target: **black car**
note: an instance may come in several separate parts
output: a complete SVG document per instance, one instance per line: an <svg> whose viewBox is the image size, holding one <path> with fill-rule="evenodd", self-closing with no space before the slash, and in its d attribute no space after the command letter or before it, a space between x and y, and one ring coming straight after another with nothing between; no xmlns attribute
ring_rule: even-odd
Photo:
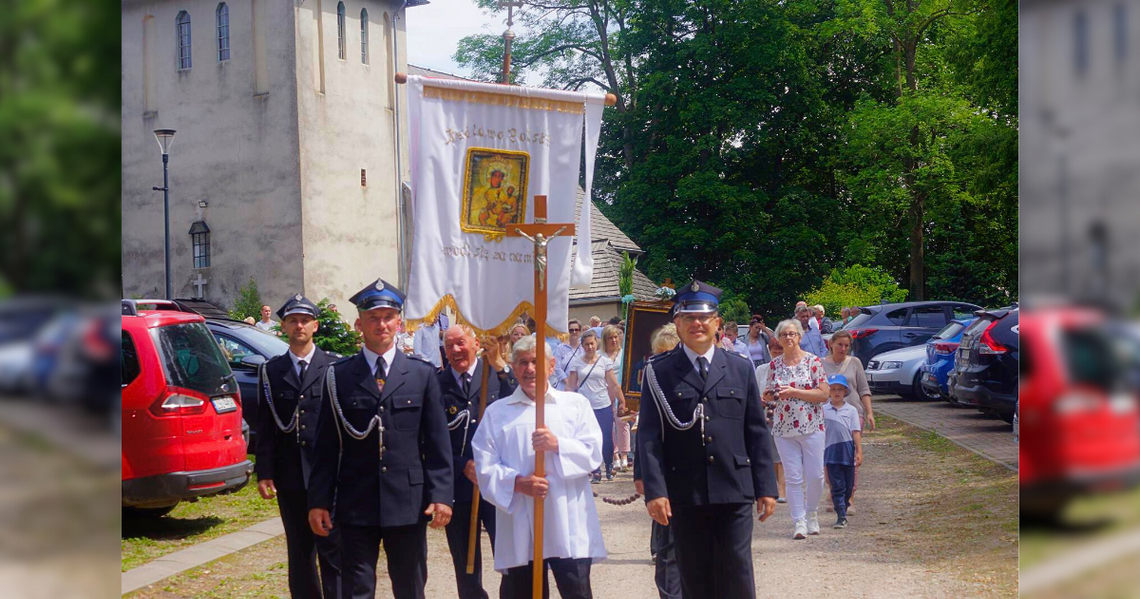
<svg viewBox="0 0 1140 599"><path fill-rule="evenodd" d="M995 310L981 310L976 313L979 319L964 331L955 361L955 366L948 379L949 392L959 404L973 406L984 412L995 414L1011 424L1017 407L1018 392L1019 342L1018 328L1019 310L1016 306Z"/></svg>
<svg viewBox="0 0 1140 599"><path fill-rule="evenodd" d="M842 328L851 333L853 340L851 353L866 366L875 355L896 349L923 344L953 320L969 318L982 307L968 303L947 301L923 301L874 305L859 308L860 313Z"/></svg>
<svg viewBox="0 0 1140 599"><path fill-rule="evenodd" d="M270 358L288 352L288 344L275 336L243 322L225 319L207 318L205 323L217 340L228 360L239 386L242 402L243 416L248 423L255 423L259 406L258 379L258 367ZM249 451L253 452L256 445L256 431L251 431L248 441Z"/></svg>

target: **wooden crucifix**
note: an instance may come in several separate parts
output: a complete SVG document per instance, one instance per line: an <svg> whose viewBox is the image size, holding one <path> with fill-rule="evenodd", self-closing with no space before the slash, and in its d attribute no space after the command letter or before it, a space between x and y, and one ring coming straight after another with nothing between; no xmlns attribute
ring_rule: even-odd
<svg viewBox="0 0 1140 599"><path fill-rule="evenodd" d="M540 374L537 378L536 398L536 429L544 427L544 407L548 378L545 374L546 368L545 344L546 334L547 304L546 282L547 246L550 240L563 234L574 236L575 224L547 224L547 196L537 194L534 198L534 224L508 225L507 237L523 237L534 243L534 294L536 349L536 361ZM533 598L538 599L542 597L544 502L543 498L536 498L534 504L534 565L532 582ZM536 451L534 476L545 477L544 452Z"/></svg>

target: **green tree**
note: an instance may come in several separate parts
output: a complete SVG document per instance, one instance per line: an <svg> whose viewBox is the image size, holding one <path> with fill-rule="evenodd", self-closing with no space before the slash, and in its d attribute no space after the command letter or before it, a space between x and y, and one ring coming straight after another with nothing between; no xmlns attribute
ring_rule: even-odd
<svg viewBox="0 0 1140 599"><path fill-rule="evenodd" d="M346 356L358 353L361 340L360 334L348 325L339 313L328 308L330 301L326 297L318 302L319 314L318 318L319 326L314 338L314 343L323 350Z"/></svg>
<svg viewBox="0 0 1140 599"><path fill-rule="evenodd" d="M823 305L828 314L839 314L844 307L873 305L882 302L892 303L905 301L908 294L907 289L900 289L896 281L887 273L881 269L858 265L832 270L819 287L806 294L805 299L809 305Z"/></svg>
<svg viewBox="0 0 1140 599"><path fill-rule="evenodd" d="M724 321L734 321L740 324L746 324L750 321L751 315L748 305L742 298L732 298L719 304L719 313Z"/></svg>
<svg viewBox="0 0 1140 599"><path fill-rule="evenodd" d="M261 320L261 309L264 304L262 300L255 280L252 276L246 285L239 287L238 296L235 300L234 307L229 311L230 317L236 320L243 320L248 317L252 317L256 320Z"/></svg>

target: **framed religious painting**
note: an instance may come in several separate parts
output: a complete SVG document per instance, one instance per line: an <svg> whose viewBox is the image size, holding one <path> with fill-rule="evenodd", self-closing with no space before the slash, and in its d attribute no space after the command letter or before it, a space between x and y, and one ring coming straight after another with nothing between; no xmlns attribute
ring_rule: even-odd
<svg viewBox="0 0 1140 599"><path fill-rule="evenodd" d="M508 225L525 223L528 174L530 154L523 152L474 147L468 149L464 169L464 181L460 222L462 232L483 234L486 241L498 241L504 238Z"/></svg>
<svg viewBox="0 0 1140 599"><path fill-rule="evenodd" d="M648 358L652 355L651 336L657 329L672 322L671 314L673 306L673 302L640 301L631 303L630 307L625 338L622 388L627 404L627 408L635 412L639 409L642 387L642 372Z"/></svg>

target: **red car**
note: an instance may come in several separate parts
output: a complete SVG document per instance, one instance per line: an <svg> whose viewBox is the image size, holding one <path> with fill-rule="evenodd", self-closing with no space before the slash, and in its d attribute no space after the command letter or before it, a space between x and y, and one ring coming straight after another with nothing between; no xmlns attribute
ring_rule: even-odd
<svg viewBox="0 0 1140 599"><path fill-rule="evenodd" d="M122 505L141 515L161 516L173 509L180 501L240 490L248 483L252 470L243 436L240 391L224 355L201 315L180 311L173 303L157 300L122 301L121 391L122 405ZM139 305L156 306L157 310L138 310Z"/></svg>
<svg viewBox="0 0 1140 599"><path fill-rule="evenodd" d="M1120 347L1099 312L1079 308L1054 308L1024 312L1020 324L1020 403L1019 407L1021 515L1047 519L1056 518L1071 499L1084 494L1123 490L1140 482L1140 410L1135 389L1129 386L1127 364L1121 357Z"/></svg>

